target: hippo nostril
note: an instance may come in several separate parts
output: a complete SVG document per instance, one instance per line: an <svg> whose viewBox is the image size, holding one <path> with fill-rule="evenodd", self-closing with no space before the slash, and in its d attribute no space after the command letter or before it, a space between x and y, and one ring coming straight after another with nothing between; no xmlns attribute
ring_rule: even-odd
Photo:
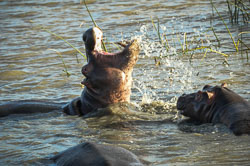
<svg viewBox="0 0 250 166"><path fill-rule="evenodd" d="M83 75L86 75L87 74L87 70L86 67L83 67L81 72L82 72Z"/></svg>

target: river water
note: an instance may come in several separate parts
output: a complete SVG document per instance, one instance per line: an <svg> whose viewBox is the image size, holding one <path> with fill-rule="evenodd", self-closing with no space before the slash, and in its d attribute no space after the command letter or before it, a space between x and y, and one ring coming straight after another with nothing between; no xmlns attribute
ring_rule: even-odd
<svg viewBox="0 0 250 166"><path fill-rule="evenodd" d="M82 142L89 141L120 146L134 152L145 165L161 166L166 165L250 165L250 137L245 135L236 137L222 125L180 126L180 121L185 118L178 114L175 106L177 97L184 93L194 92L202 88L205 84L218 85L224 82L228 83L230 88L250 102L250 65L245 45L236 53L233 43L223 23L215 12L213 16L210 1L189 0L163 1L147 1L143 0L125 1L93 1L88 1L89 8L98 25L102 28L109 52L118 50L112 42L137 38L141 43L141 52L133 73L133 85L130 105L113 105L101 111L112 112L106 116L86 118L65 115L57 111L44 114L16 115L0 118L0 165L46 165L51 164L48 158L61 151ZM82 89L80 83L83 78L80 71L86 60L78 53L63 41L41 29L41 25L61 36L84 53L84 46L81 38L84 31L93 25L84 5L78 0L73 1L51 0L38 1L32 0L9 0L0 2L0 35L0 102L25 99L39 99L47 101L64 102L79 96ZM248 24L231 25L228 19L224 19L236 41L240 32L249 30ZM194 48L208 45L214 50L230 55L228 58L220 54L209 51L204 59L205 49L182 53L183 48ZM227 16L227 7L224 0L218 0L214 3L223 17ZM153 27L152 18L157 29L157 17L159 21L160 32L164 41L168 41L168 44L160 44L157 32ZM71 75L68 78L64 72L65 68L59 55L60 53ZM243 34L242 39L249 48L249 34ZM220 40L221 47L217 47L218 42L210 27L214 27L216 35Z"/></svg>

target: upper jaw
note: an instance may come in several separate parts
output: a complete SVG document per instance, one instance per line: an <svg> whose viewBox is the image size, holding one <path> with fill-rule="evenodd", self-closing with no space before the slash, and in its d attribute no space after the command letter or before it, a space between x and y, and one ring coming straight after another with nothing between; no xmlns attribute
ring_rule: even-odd
<svg viewBox="0 0 250 166"><path fill-rule="evenodd" d="M96 43L94 49L94 51L101 52L102 52L102 38L99 42L96 38Z"/></svg>
<svg viewBox="0 0 250 166"><path fill-rule="evenodd" d="M93 30L93 35L95 42L94 50L98 51L102 51L102 49L101 45L102 47L103 33L100 28L94 27Z"/></svg>

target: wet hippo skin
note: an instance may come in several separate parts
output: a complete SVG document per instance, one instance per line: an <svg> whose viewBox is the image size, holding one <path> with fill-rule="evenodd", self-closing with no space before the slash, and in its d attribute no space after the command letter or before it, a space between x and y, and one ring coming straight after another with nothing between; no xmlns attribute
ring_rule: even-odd
<svg viewBox="0 0 250 166"><path fill-rule="evenodd" d="M7 115L14 114L20 114L27 113L25 114L34 113L45 113L50 112L54 110L61 110L62 108L66 103L57 103L42 101L25 100L22 100L18 101L11 101L0 105L0 117L9 116Z"/></svg>
<svg viewBox="0 0 250 166"><path fill-rule="evenodd" d="M108 105L113 103L124 102L129 102L130 100L132 77L133 66L136 64L138 58L139 50L139 46L137 41L135 40L131 42L125 47L123 51L113 54L102 51L101 47L102 33L99 28L95 27L88 30L84 33L83 38L85 45L88 63L82 67L82 73L86 78L81 82L85 87L82 93L81 97L77 98L67 105L64 109L65 112L72 115L79 114L83 115L88 113L98 108L102 108Z"/></svg>
<svg viewBox="0 0 250 166"><path fill-rule="evenodd" d="M206 85L202 90L195 93L188 94L184 94L178 98L177 104L177 108L182 115L189 117L192 119L197 120L203 123L222 123L226 125L235 135L250 134L250 105L247 101L237 94L231 90L227 88L226 84L222 84L221 86L212 86Z"/></svg>
<svg viewBox="0 0 250 166"><path fill-rule="evenodd" d="M13 101L6 103L0 104L0 117L18 113L25 113L46 112L54 110L62 110L66 113L70 115L84 115L99 108L103 108L111 104L121 102L129 102L130 100L131 89L132 79L132 74L133 68L137 61L139 52L139 44L137 40L134 40L128 43L121 52L115 53L110 53L102 51L101 44L103 36L102 32L99 28L95 27L87 30L83 35L83 40L85 44L86 53L87 57L87 64L82 67L82 73L86 78L81 82L84 86L83 92L80 97L73 99L69 104L61 103L56 104L52 103L39 101Z"/></svg>
<svg viewBox="0 0 250 166"><path fill-rule="evenodd" d="M82 143L80 144L70 148L58 154L52 158L50 159L52 160L59 166L142 166L142 164L138 159L136 155L135 155L131 152L123 148L109 145L105 145L92 143L86 142L88 143Z"/></svg>

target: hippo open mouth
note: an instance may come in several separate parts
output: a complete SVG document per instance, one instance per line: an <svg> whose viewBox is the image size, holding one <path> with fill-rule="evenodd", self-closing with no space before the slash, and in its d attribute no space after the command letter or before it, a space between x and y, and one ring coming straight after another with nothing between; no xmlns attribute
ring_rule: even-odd
<svg viewBox="0 0 250 166"><path fill-rule="evenodd" d="M85 41L86 51L92 50L92 56L93 54L97 57L98 56L110 55L114 55L115 54L110 54L102 50L103 33L102 32L100 28L96 27L92 28L94 29L89 29L88 31L84 33L83 38L84 43ZM88 74L90 70L86 68L88 67L82 68L82 73L85 77L81 83L83 85L90 88L91 82L90 84L90 80ZM87 59L89 63L90 57L89 59L89 55L87 51L87 58ZM93 30L92 31L92 32L89 31Z"/></svg>
<svg viewBox="0 0 250 166"><path fill-rule="evenodd" d="M63 108L64 112L71 115L85 115L91 112L93 112L100 108L104 108L111 104L122 102L130 102L131 89L132 83L132 74L133 68L136 63L137 62L140 50L139 42L137 40L133 40L126 45L121 45L125 48L121 51L116 53L109 53L102 50L102 44L103 34L100 28L96 27L93 27L84 32L83 37L87 58L87 64L82 67L82 73L86 78L81 82L84 86L81 96L73 100Z"/></svg>
<svg viewBox="0 0 250 166"><path fill-rule="evenodd" d="M87 64L82 67L82 73L85 77L81 83L85 86L80 99L80 102L73 102L73 104L69 104L69 106L73 105L75 109L69 109L72 110L79 110L70 112L80 112L80 114L85 114L96 109L105 107L109 104L120 102L130 102L130 98L132 82L132 74L133 68L137 61L140 49L139 43L136 39L131 41L127 44L119 44L125 48L119 52L115 53L111 53L103 51L102 46L103 33L99 27L94 27L87 30L83 35L83 39L85 46L87 58ZM69 110L67 107L66 110Z"/></svg>
<svg viewBox="0 0 250 166"><path fill-rule="evenodd" d="M102 48L103 33L100 28L95 27L86 31L83 36L83 40L85 44L88 64L82 67L82 73L86 78L80 83L84 85L89 89L96 92L100 88L100 84L103 83L103 85L107 84L116 86L114 84L114 82L117 86L121 86L122 82L126 80L126 76L129 76L138 58L139 47L137 42L135 39L126 45L119 44L125 48L121 52L113 53L105 52Z"/></svg>

